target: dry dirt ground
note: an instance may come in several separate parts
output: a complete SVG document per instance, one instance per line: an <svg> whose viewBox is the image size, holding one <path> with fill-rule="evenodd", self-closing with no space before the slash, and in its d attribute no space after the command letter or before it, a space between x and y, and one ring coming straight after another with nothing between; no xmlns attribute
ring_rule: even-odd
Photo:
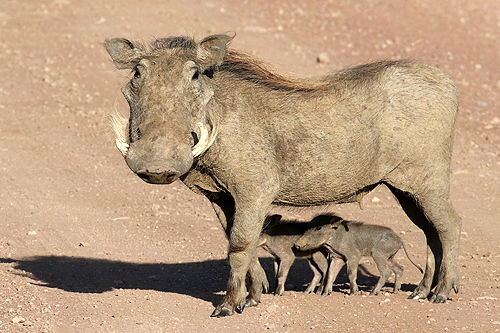
<svg viewBox="0 0 500 333"><path fill-rule="evenodd" d="M411 1L359 0L320 1L218 0L151 1L1 0L0 11L0 332L307 332L344 331L363 332L491 332L500 331L500 65L500 2L496 0L415 0ZM209 318L214 306L223 298L228 274L226 239L207 200L187 190L181 182L166 186L147 185L129 171L114 143L103 116L115 107L126 114L127 106L119 91L128 74L116 71L101 43L106 37L124 37L146 41L170 35L190 35L201 38L210 33L237 32L232 46L263 58L278 71L304 75L315 75L375 60L408 58L434 65L454 77L460 92L460 111L457 124L451 176L451 194L455 207L463 219L459 265L461 291L443 305L405 299L422 277L400 252L397 258L406 267L402 292L396 295L387 293L374 297L366 296L379 274L371 260L363 260L359 280L363 294L347 297L348 285L344 270L339 277L331 296L304 295L302 291L312 276L304 260L298 260L291 270L285 296L264 295L260 305L228 318ZM417 263L425 265L425 242L422 232L409 221L387 190L381 187L365 198L366 208L361 211L357 205L340 205L310 210L284 210L286 217L307 218L320 211L333 211L346 218L390 226L403 237ZM272 282L272 259L261 251L261 261ZM383 291L391 291L392 282Z"/></svg>

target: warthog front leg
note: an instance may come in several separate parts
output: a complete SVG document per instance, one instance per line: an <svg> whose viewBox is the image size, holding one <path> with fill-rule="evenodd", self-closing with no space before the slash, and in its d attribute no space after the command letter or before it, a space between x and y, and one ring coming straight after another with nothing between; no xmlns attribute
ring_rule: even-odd
<svg viewBox="0 0 500 333"><path fill-rule="evenodd" d="M233 315L235 311L242 312L245 306L256 306L259 302L263 289L266 293L269 289L269 285L265 273L258 260L256 247L258 238L261 230L265 215L266 210L262 209L262 213L255 213L256 209L250 210L240 209L237 214L237 209L231 197L224 197L224 200L219 199L212 202L214 208L229 238L229 252L228 256L231 269L230 277L229 277L226 294L222 301L213 312L211 316L216 317L221 317ZM245 282L247 276L249 277L250 287L248 298ZM247 214L244 212L252 212Z"/></svg>
<svg viewBox="0 0 500 333"><path fill-rule="evenodd" d="M329 261L322 252L317 252L313 254L308 258L308 262L310 267L314 274L312 281L310 283L304 292L304 293L308 294L313 292L317 285L321 280L322 284L327 278L327 276Z"/></svg>
<svg viewBox="0 0 500 333"><path fill-rule="evenodd" d="M258 306L262 292L267 293L269 292L269 283L266 274L258 260L258 256L256 254L252 259L247 274L249 281L249 292L245 306ZM228 195L218 197L212 200L212 204L213 208L216 213L227 236L229 239L232 228L234 218L235 206L234 201L232 197Z"/></svg>
<svg viewBox="0 0 500 333"><path fill-rule="evenodd" d="M230 276L228 281L226 294L220 304L216 308L211 315L213 317L224 317L233 315L235 311L241 313L245 307L246 301L246 293L245 278L249 269L251 258L256 252L256 248L253 254L251 249L248 248L244 251L232 252L228 253L231 270Z"/></svg>
<svg viewBox="0 0 500 333"><path fill-rule="evenodd" d="M263 293L269 293L269 283L266 275L258 259L257 252L252 259L250 264L248 273L249 287L249 293L245 305L247 307L256 306L259 304L261 295Z"/></svg>
<svg viewBox="0 0 500 333"><path fill-rule="evenodd" d="M333 254L330 254L328 259L329 263L327 272L326 277L323 278L323 281L320 287L315 294L320 294L324 296L330 295L333 289L333 284L339 272L345 263L344 259Z"/></svg>

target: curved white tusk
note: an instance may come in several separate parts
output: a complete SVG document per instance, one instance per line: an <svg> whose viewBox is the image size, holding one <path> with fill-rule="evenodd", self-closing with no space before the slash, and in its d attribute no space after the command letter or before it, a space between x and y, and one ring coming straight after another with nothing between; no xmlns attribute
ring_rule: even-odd
<svg viewBox="0 0 500 333"><path fill-rule="evenodd" d="M217 134L217 132L214 127L213 129L212 127L212 131L209 138L208 133L208 131L206 127L203 123L199 122L198 121L197 125L200 129L200 137L198 143L193 147L192 151L193 157L197 157L201 155L208 150L208 149L213 143Z"/></svg>
<svg viewBox="0 0 500 333"><path fill-rule="evenodd" d="M193 157L196 157L200 155L204 151L204 147L208 136L208 132L204 124L198 121L197 126L199 127L200 131L200 137L198 143L193 147L192 151Z"/></svg>
<svg viewBox="0 0 500 333"><path fill-rule="evenodd" d="M128 152L129 144L118 139L116 139L115 142L116 146L120 151L124 157L126 156Z"/></svg>

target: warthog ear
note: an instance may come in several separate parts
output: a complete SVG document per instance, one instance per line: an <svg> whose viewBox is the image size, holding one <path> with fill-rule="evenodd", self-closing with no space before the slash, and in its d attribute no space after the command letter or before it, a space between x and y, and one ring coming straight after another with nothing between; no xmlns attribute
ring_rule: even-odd
<svg viewBox="0 0 500 333"><path fill-rule="evenodd" d="M135 67L139 62L143 56L145 52L142 48L134 44L130 41L126 39L122 38L109 38L104 41L103 45L111 57L115 65L118 70L127 69L131 69Z"/></svg>
<svg viewBox="0 0 500 333"><path fill-rule="evenodd" d="M218 34L216 35L211 35L206 37L199 42L197 49L197 62L202 66L204 70L213 66L217 66L222 64L225 53L228 45L234 37L223 34Z"/></svg>
<svg viewBox="0 0 500 333"><path fill-rule="evenodd" d="M344 220L344 221L341 222L341 225L344 226L346 232L347 232L349 231L348 222Z"/></svg>

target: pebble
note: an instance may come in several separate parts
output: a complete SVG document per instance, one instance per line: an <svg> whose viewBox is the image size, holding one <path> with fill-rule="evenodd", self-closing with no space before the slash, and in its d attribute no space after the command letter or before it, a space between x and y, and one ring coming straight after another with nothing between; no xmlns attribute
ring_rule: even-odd
<svg viewBox="0 0 500 333"><path fill-rule="evenodd" d="M13 319L12 317L12 322L15 323L24 323L26 321L25 318L19 317L14 317Z"/></svg>
<svg viewBox="0 0 500 333"><path fill-rule="evenodd" d="M484 299L489 300L497 300L497 298L490 296L483 296L476 298L479 300L486 300Z"/></svg>
<svg viewBox="0 0 500 333"><path fill-rule="evenodd" d="M330 59L327 53L325 52L321 52L317 57L316 61L321 64L326 64L330 62Z"/></svg>

